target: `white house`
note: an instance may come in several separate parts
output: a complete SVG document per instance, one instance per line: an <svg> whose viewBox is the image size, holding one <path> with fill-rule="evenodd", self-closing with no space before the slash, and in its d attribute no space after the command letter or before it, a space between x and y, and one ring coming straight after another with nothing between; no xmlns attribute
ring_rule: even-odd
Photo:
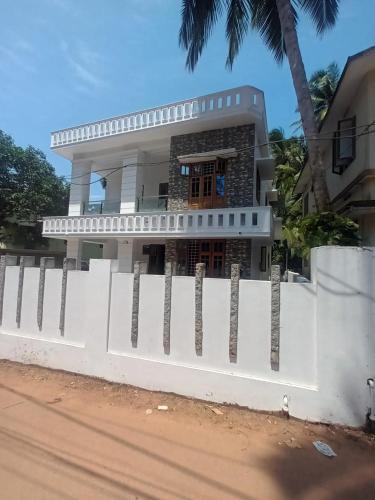
<svg viewBox="0 0 375 500"><path fill-rule="evenodd" d="M271 206L271 184L274 168L269 149L265 105L263 92L251 86L244 86L146 110L57 131L51 134L51 146L54 152L72 161L72 178L68 216L47 217L43 223L43 235L50 238L59 238L67 241L67 256L80 260L93 248L99 249L103 258L118 259L121 271L131 272L135 261L146 261L150 274L163 274L165 261L175 262L177 274L188 275L194 274L196 262L205 262L207 276L229 276L231 263L240 263L243 278L268 278L270 262L270 249L273 238L273 219ZM105 198L101 201L90 202L90 179L93 172L102 176L106 181Z"/></svg>
<svg viewBox="0 0 375 500"><path fill-rule="evenodd" d="M319 137L323 163L326 171L326 179L330 196L332 209L338 213L350 217L358 223L363 246L375 246L375 141L373 133L375 129L375 45L348 58L329 109L321 125ZM303 210L305 215L315 211L315 204L310 167L307 163L301 173L294 191L303 196Z"/></svg>

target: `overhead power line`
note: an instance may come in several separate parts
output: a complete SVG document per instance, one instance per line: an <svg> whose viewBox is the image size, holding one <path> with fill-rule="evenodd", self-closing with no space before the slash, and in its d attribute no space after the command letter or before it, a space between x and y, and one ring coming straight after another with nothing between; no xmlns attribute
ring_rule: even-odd
<svg viewBox="0 0 375 500"><path fill-rule="evenodd" d="M70 182L71 185L76 185L81 186L90 185L101 182L102 178L106 178L123 169L132 166L146 166L170 164L170 162L178 159L177 157L167 160L156 162L145 163L137 162L128 164L115 168L114 167L96 170L89 173L97 173L109 171L109 173L96 180L85 183L78 183ZM305 137L297 138L299 137L292 137L294 138L282 139L275 141L271 141L253 146L250 146L238 149L234 152L237 153L254 150L262 147L285 142L307 142ZM375 130L369 130L375 123L375 119L373 122L366 125L361 126L361 128L368 128L363 132L351 135L345 135L344 138L350 138L361 137L375 133ZM311 138L308 140L324 141L336 139L338 138L334 136L325 138L323 137ZM200 158L204 159L205 156L212 157L212 153L208 152L206 153L200 153ZM219 157L225 158L226 156L233 155L233 152L228 153L222 153ZM89 174L79 174L81 175L70 177L73 179L81 178ZM345 130L350 130L354 128L349 128ZM342 133L343 129L339 132Z"/></svg>

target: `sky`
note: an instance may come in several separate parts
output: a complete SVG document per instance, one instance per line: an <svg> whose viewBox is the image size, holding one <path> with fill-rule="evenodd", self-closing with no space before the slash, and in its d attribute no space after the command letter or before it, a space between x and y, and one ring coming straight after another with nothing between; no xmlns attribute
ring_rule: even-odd
<svg viewBox="0 0 375 500"><path fill-rule="evenodd" d="M218 24L194 73L189 73L185 68L185 55L178 45L181 0L0 0L1 29L0 34L0 129L13 136L16 143L22 146L30 144L43 150L59 175L70 176L70 163L49 149L51 131L75 125L135 111L246 84L261 88L265 94L269 129L282 126L288 134L292 131L291 124L298 118L295 112L296 100L287 60L282 66L276 64L272 56L256 33L249 33L231 72L225 69L226 45L223 23ZM342 0L339 18L335 27L322 38L318 37L311 22L305 17L301 17L298 31L301 49L308 75L336 60L341 70L348 57L375 44L375 0Z"/></svg>

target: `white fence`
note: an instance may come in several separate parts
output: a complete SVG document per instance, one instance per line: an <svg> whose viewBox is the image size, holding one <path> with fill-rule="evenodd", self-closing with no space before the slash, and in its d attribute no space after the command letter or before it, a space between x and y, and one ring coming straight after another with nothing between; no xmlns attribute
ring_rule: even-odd
<svg viewBox="0 0 375 500"><path fill-rule="evenodd" d="M271 302L271 282L240 280L237 290L236 279L204 279L200 295L199 280L193 278L114 273L114 261L102 260L91 261L90 271L66 271L66 302L61 310L64 270L11 266L6 267L0 326L0 357L12 360L87 374L155 390L168 391L213 401L233 403L263 410L280 410L286 394L291 414L299 418L355 425L363 425L370 397L367 379L375 377L375 251L371 249L324 247L312 251L312 283L281 283L279 304L274 289ZM279 366L271 366L271 347L275 350L275 338ZM234 341L237 347L234 359L230 354ZM201 341L201 355L197 345ZM61 311L64 321L61 329Z"/></svg>

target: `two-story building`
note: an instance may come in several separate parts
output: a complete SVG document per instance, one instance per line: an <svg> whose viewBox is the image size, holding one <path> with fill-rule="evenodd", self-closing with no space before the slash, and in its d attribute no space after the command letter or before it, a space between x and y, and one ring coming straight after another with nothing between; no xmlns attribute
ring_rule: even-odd
<svg viewBox="0 0 375 500"><path fill-rule="evenodd" d="M375 46L348 58L330 107L320 129L319 139L331 202L332 210L350 217L359 224L362 246L375 246L375 88ZM315 211L314 194L312 190L311 172L308 162L302 171L294 191L303 196L303 210L305 214Z"/></svg>
<svg viewBox="0 0 375 500"><path fill-rule="evenodd" d="M68 216L45 217L43 224L43 235L52 238L61 238L67 241L67 256L80 259L89 254L119 260L120 271L131 272L135 261L147 261L149 274L163 273L165 261L176 263L177 275L193 275L198 262L206 263L206 275L214 277L229 277L231 263L240 263L243 278L268 278L273 231L272 209L268 204L274 168L269 149L266 114L263 92L253 87L244 86L233 89L58 131L52 133L51 146L55 152L72 161L71 191ZM90 202L90 189L93 173L104 178L105 196L102 201Z"/></svg>

